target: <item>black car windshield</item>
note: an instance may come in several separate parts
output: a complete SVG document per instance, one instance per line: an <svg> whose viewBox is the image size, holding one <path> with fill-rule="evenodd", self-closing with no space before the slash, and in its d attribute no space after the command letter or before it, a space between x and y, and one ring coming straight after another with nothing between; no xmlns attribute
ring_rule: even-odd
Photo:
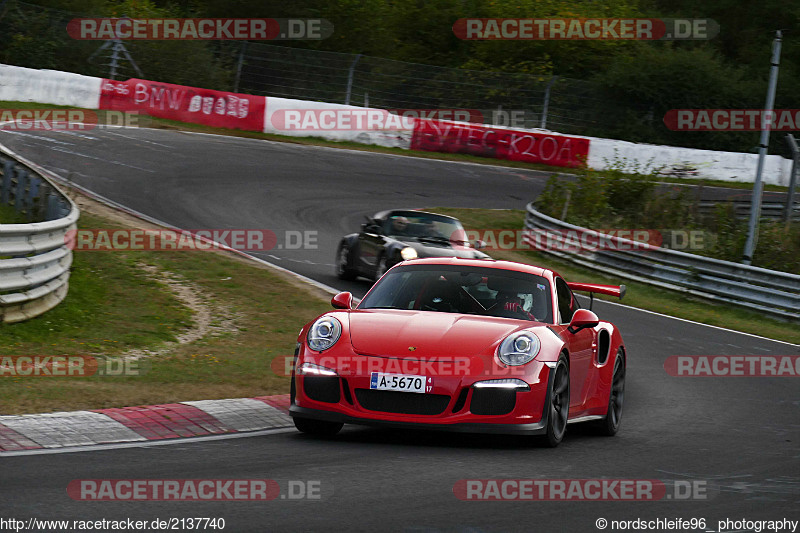
<svg viewBox="0 0 800 533"><path fill-rule="evenodd" d="M511 318L552 323L552 302L549 282L542 276L502 269L448 265L402 265L393 269L380 280L359 305L357 309L373 309L384 308L444 312Z"/></svg>
<svg viewBox="0 0 800 533"><path fill-rule="evenodd" d="M402 211L404 212L392 212L383 223L384 234L401 240L410 239L436 241L462 243L465 239L464 229L456 219L434 214Z"/></svg>

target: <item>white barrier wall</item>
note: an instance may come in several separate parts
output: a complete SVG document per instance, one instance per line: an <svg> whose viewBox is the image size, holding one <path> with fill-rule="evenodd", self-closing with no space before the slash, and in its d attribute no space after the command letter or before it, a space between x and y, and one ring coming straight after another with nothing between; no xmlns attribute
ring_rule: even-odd
<svg viewBox="0 0 800 533"><path fill-rule="evenodd" d="M99 109L101 79L72 73L49 70L39 70L7 65L0 65L0 100L7 101L13 101L32 102L93 109Z"/></svg>
<svg viewBox="0 0 800 533"><path fill-rule="evenodd" d="M347 141L406 149L410 148L414 127L414 118L394 116L383 110L335 104L271 97L267 96L263 132L302 137L319 137L336 141ZM736 153L637 143L608 139L587 137L590 141L588 165L600 171L616 158L657 168L662 167L666 172L688 166L697 170L697 175L683 177L704 178L727 181L753 182L758 156L754 153ZM72 73L49 70L39 70L0 64L0 100L34 102L94 109L98 109L101 90L101 79ZM787 186L792 162L777 155L771 155L766 158L763 176L765 183Z"/></svg>
<svg viewBox="0 0 800 533"><path fill-rule="evenodd" d="M409 149L414 127L414 119L391 114L384 110L319 102L306 101L273 97L266 97L264 124L264 132L284 135L306 137L318 137L335 141L348 141L390 147Z"/></svg>
<svg viewBox="0 0 800 533"><path fill-rule="evenodd" d="M658 145L643 144L591 137L590 152L588 163L589 167L600 170L608 167L615 158L626 160L630 163L637 160L640 166L649 165L650 169L662 167L664 172L688 166L697 170L697 174L685 177L700 179L704 178L727 181L754 182L758 157L757 153L741 153L706 150ZM765 159L763 174L764 183L788 186L792 161L777 155L768 155Z"/></svg>

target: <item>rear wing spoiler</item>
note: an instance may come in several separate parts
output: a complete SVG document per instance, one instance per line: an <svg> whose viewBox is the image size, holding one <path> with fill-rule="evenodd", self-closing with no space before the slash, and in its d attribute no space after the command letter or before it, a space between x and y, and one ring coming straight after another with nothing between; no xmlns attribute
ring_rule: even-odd
<svg viewBox="0 0 800 533"><path fill-rule="evenodd" d="M596 293L599 294L604 294L622 299L626 292L626 286L624 285L615 286L611 285L605 285L585 283L576 283L568 282L567 285L573 291L589 292L591 296Z"/></svg>

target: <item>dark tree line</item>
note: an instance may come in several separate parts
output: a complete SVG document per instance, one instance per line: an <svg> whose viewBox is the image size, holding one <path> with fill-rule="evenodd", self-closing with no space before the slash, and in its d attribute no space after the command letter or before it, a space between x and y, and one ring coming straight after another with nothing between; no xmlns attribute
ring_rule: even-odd
<svg viewBox="0 0 800 533"><path fill-rule="evenodd" d="M108 65L87 61L99 43L69 41L59 21L73 13L101 16L163 17L323 17L334 24L334 34L327 40L282 42L283 46L374 56L383 58L455 68L531 74L545 80L554 75L594 82L599 111L618 118L603 122L600 130L587 133L630 140L728 150L751 151L757 142L758 133L690 133L669 131L660 120L670 108L760 108L764 102L772 41L776 29L786 29L776 104L778 108L800 108L800 4L795 0L321 0L268 1L258 0L29 0L28 5L8 0L1 7L0 29L5 37L0 42L0 62L40 68L56 68L103 76ZM706 41L469 41L457 39L452 30L453 22L462 17L503 17L548 18L614 17L713 18L720 26L719 36ZM132 42L149 76L166 76L175 83L192 83L214 88L229 88L233 81L237 47L226 43ZM771 152L785 152L781 135L773 134ZM37 6L53 9L36 15Z"/></svg>

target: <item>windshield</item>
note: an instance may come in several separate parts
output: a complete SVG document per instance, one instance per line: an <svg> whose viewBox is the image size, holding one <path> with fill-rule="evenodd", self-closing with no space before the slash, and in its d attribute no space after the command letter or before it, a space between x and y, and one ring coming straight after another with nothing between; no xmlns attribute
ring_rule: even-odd
<svg viewBox="0 0 800 533"><path fill-rule="evenodd" d="M470 267L443 265L407 265L394 268L380 280L359 305L358 309L387 308L470 314L511 318L552 323L552 308L549 282L542 276L492 268Z"/></svg>
<svg viewBox="0 0 800 533"><path fill-rule="evenodd" d="M410 212L395 212L386 219L383 224L384 234L402 239L415 239L423 241L440 241L444 243L455 242L462 243L465 237L464 229L457 220L451 218L433 214Z"/></svg>

